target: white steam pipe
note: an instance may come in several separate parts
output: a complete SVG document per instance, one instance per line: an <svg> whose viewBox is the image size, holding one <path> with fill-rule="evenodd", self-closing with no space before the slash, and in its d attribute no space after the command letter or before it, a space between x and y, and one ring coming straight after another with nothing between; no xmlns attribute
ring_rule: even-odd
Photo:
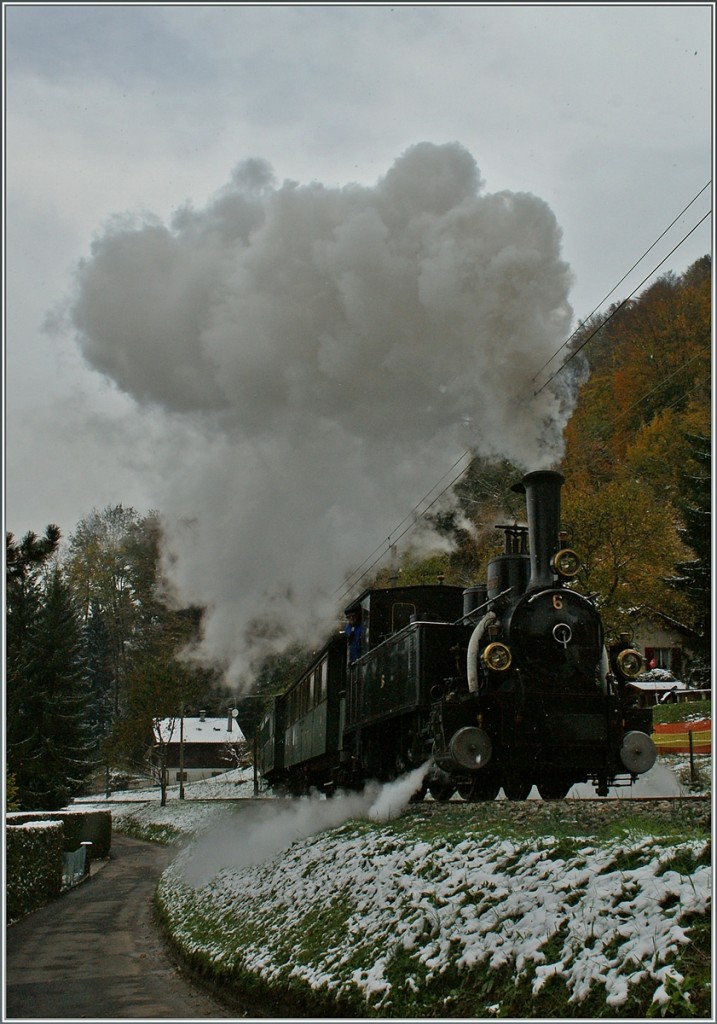
<svg viewBox="0 0 717 1024"><path fill-rule="evenodd" d="M489 611L480 621L475 628L471 636L468 647L467 656L467 672L469 692L474 693L478 691L479 687L478 664L478 651L480 643L486 630L497 618L495 612Z"/></svg>

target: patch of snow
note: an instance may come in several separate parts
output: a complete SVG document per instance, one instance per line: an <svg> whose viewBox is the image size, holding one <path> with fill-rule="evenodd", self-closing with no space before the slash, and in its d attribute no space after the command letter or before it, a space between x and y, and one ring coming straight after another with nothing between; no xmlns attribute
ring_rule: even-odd
<svg viewBox="0 0 717 1024"><path fill-rule="evenodd" d="M649 976L659 983L654 997L659 1000L667 975L664 966L689 939L677 915L708 912L711 890L711 868L701 865L687 878L668 866L677 852L701 855L706 842L623 838L596 846L591 839L575 840L575 852L568 860L556 853L556 839L510 840L476 832L468 824L466 839L453 844L442 837L417 843L405 833L345 826L339 835L332 833L294 838L297 811L277 808L273 819L248 831L240 826L245 817L223 822L226 832L221 856L209 864L206 857L216 846L217 834L189 846L163 876L162 899L170 906L181 933L184 908L191 905L191 915L242 922L242 943L232 951L250 971L260 970L271 982L287 970L317 988L356 985L375 1006L390 1008L391 987L387 969L399 949L409 952L415 968L406 967L405 985L419 985L450 968L513 966L518 977L531 969L536 994L553 975L563 977L573 1003L582 1002L594 985L605 985L608 1004L618 1009L628 998L630 986ZM298 948L273 963L270 949L285 947L286 935L296 935L300 947L303 921L308 909L346 905L346 921L317 964L307 961ZM258 861L256 830L273 835L276 852ZM335 801L306 801L340 817ZM549 960L544 950L551 941L559 945ZM347 809L356 810L355 798L347 799ZM309 827L307 808L301 820Z"/></svg>
<svg viewBox="0 0 717 1024"><path fill-rule="evenodd" d="M185 787L188 799L178 800L175 786L165 808L160 807L158 789L151 800L112 802L112 818L170 826L188 837L185 846L161 880L160 890L178 940L188 949L200 947L215 962L239 959L246 970L262 973L267 981L284 981L287 973L338 995L356 985L376 1007L391 1011L391 961L398 955L410 957L401 984L412 990L449 969L467 970L476 965L513 967L517 976L528 973L535 994L555 975L563 979L574 1003L582 1001L596 984L605 986L607 1003L618 1013L639 981L653 978L657 1005L668 1001L670 988L685 982L669 964L688 939L682 915L709 913L712 869L702 865L686 877L670 867L671 859L682 851L698 859L707 843L626 837L598 844L588 837L572 841L574 852L566 858L551 837L517 840L481 833L467 821L462 838L417 839L391 826L425 776L425 766L396 782L329 799L315 795L294 801L254 802L253 769L240 770ZM684 791L674 774L689 768L689 756L660 756L657 766L615 797L665 796ZM310 961L302 947L306 914L336 908L346 917L318 958ZM198 917L213 921L223 937L197 940L191 922ZM572 788L572 798L595 797L593 786ZM700 772L711 777L711 756L698 757ZM231 791L248 799L222 802L222 795ZM385 824L369 829L360 819ZM286 952L287 934L297 946ZM486 1012L500 1014L499 1003Z"/></svg>

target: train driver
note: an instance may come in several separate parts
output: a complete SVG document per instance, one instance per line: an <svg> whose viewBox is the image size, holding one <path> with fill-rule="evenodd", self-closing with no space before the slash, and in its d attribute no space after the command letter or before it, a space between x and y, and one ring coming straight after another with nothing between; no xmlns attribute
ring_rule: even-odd
<svg viewBox="0 0 717 1024"><path fill-rule="evenodd" d="M349 661L354 663L361 655L361 645L363 630L359 612L356 610L347 611L347 624L345 629L345 633L348 641Z"/></svg>

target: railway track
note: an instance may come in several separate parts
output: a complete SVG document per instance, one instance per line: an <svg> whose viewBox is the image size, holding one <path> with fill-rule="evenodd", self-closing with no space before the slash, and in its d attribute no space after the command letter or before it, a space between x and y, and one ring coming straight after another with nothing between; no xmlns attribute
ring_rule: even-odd
<svg viewBox="0 0 717 1024"><path fill-rule="evenodd" d="M712 799L710 795L688 793L679 795L620 797L610 795L606 797L566 797L554 800L530 799L519 801L500 798L490 801L465 801L456 796L448 801L436 801L429 797L420 802L408 805L407 810L436 807L469 810L479 806L503 805L507 807L534 805L540 806L577 805L595 806L618 805L628 807L656 805L662 803L703 803L705 807L711 806ZM262 797L225 796L221 797L190 797L181 802L186 804L199 803L238 803L256 805L277 806L281 804L289 805L307 797ZM92 801L93 805L103 805L110 809L114 805L126 806L136 804L154 803L153 798L143 799L125 800L100 799ZM173 799L170 804L174 805L177 801Z"/></svg>
<svg viewBox="0 0 717 1024"><path fill-rule="evenodd" d="M517 801L499 800L481 803L456 802L411 804L404 813L425 820L437 819L447 822L464 820L474 825L478 823L487 827L532 828L538 833L546 829L567 829L593 835L608 827L629 828L641 822L657 822L658 830L664 827L679 834L695 830L711 832L711 796L691 795L684 796L621 798L568 798L550 801L534 800Z"/></svg>

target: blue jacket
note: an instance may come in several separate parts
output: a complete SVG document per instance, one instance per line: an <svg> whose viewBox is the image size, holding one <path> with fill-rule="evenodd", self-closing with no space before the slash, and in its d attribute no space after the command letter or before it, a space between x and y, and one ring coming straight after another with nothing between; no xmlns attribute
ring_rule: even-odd
<svg viewBox="0 0 717 1024"><path fill-rule="evenodd" d="M361 655L361 643L363 630L361 622L354 625L350 624L346 625L345 633L348 639L349 651L349 660L352 662L357 660Z"/></svg>

